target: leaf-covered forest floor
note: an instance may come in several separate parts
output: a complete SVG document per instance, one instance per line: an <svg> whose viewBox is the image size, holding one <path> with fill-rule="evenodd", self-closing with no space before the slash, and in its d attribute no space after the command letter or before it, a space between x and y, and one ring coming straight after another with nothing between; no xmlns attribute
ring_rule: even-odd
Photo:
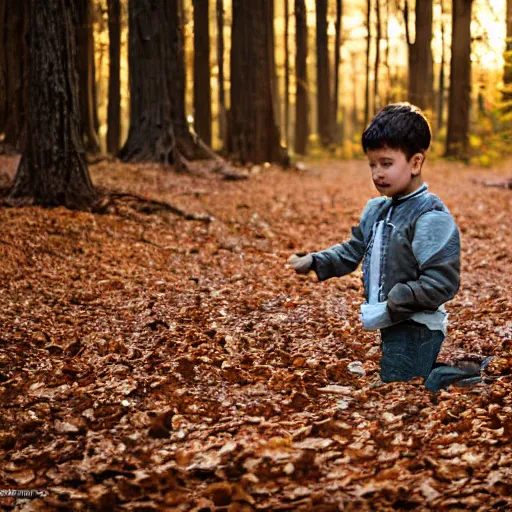
<svg viewBox="0 0 512 512"><path fill-rule="evenodd" d="M147 213L129 198L116 202L110 213L99 215L62 209L0 208L0 488L48 490L49 496L14 506L16 510L86 510L267 511L508 510L512 507L512 191L475 184L472 179L509 176L508 166L489 171L448 163L428 163L425 174L431 190L441 196L460 225L463 246L461 291L448 306L451 325L439 359L449 362L464 354L496 355L487 371L488 383L431 394L417 381L378 385L379 336L361 330L358 311L362 296L360 273L319 283L314 276L297 276L284 266L290 253L323 249L346 238L369 197L375 196L366 162L313 162L308 172L255 168L247 181L231 182L166 173L157 166L102 163L90 167L95 184L169 202L187 212L212 216L213 222L187 220L167 212ZM349 372L348 364L360 360L366 375ZM0 510L12 510L13 498L0 498Z"/></svg>

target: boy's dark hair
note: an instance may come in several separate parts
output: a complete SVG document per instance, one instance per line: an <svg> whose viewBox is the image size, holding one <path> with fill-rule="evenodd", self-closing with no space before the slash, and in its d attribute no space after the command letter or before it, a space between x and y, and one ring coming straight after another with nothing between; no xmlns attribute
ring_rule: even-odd
<svg viewBox="0 0 512 512"><path fill-rule="evenodd" d="M390 104L383 108L375 115L370 124L362 134L362 145L365 153L369 150L387 147L404 151L408 161L415 153L424 153L428 150L431 140L431 131L427 119L419 108L407 102Z"/></svg>

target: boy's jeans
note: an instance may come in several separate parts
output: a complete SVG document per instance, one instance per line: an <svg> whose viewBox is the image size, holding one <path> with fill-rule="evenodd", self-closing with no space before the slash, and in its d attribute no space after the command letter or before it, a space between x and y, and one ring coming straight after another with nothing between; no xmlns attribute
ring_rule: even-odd
<svg viewBox="0 0 512 512"><path fill-rule="evenodd" d="M427 378L433 367L444 338L443 332L438 330L432 331L426 326L411 320L407 320L381 330L382 348L381 371L381 378L383 382L406 381L418 376Z"/></svg>

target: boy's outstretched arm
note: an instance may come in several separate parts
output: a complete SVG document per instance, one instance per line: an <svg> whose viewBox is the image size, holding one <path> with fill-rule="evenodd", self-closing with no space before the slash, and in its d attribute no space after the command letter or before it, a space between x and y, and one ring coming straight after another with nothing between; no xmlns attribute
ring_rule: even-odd
<svg viewBox="0 0 512 512"><path fill-rule="evenodd" d="M432 211L424 214L418 219L412 244L413 250L419 265L420 274L417 280L396 284L390 291L387 298L387 308L392 321L397 322L410 318L414 313L422 311L435 311L440 306L455 296L459 288L460 274L460 235L454 220L448 212Z"/></svg>

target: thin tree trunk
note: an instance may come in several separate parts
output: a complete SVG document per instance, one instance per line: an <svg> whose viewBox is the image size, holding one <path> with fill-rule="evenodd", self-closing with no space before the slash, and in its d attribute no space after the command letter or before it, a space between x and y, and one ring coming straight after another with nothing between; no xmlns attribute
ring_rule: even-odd
<svg viewBox="0 0 512 512"><path fill-rule="evenodd" d="M386 82L386 98L385 100L386 104L389 104L391 99L391 90L392 86L391 77L391 73L389 61L389 47L390 45L389 32L390 8L388 0L385 2L386 8L386 22L385 39L386 43L385 50L385 58Z"/></svg>
<svg viewBox="0 0 512 512"><path fill-rule="evenodd" d="M91 5L90 0L77 0L78 10L78 24L76 32L77 36L77 64L79 83L78 82L79 94L80 110L82 125L81 131L85 146L87 152L94 153L99 152L100 146L95 127L94 98L94 79L93 70L94 66L93 49L93 38Z"/></svg>
<svg viewBox="0 0 512 512"><path fill-rule="evenodd" d="M325 147L329 146L333 141L331 128L332 122L331 105L328 99L331 98L330 89L329 57L328 50L327 21L327 0L316 0L316 33L317 55L317 105L318 125L317 127L321 145Z"/></svg>
<svg viewBox="0 0 512 512"><path fill-rule="evenodd" d="M14 204L36 204L44 206L64 206L75 209L90 209L98 199L89 176L84 150L81 141L75 65L75 46L76 6L73 1L51 0L30 0L30 34L29 99L27 121L27 140L9 197Z"/></svg>
<svg viewBox="0 0 512 512"><path fill-rule="evenodd" d="M296 50L295 61L296 83L295 116L295 128L294 145L295 153L305 155L307 151L307 144L309 136L309 118L307 64L308 46L307 13L304 0L295 0L296 38Z"/></svg>
<svg viewBox="0 0 512 512"><path fill-rule="evenodd" d="M366 62L365 85L365 97L364 120L364 124L365 128L368 124L370 115L370 59L371 37L371 0L367 0L367 12L366 21L367 33L366 56Z"/></svg>
<svg viewBox="0 0 512 512"><path fill-rule="evenodd" d="M1 43L0 48L0 133L4 132L7 116L7 95L6 76L7 72L6 65L6 58L5 51L7 27L6 22L6 4L7 0L0 0L0 39Z"/></svg>
<svg viewBox="0 0 512 512"><path fill-rule="evenodd" d="M446 146L446 156L452 156L466 160L469 156L469 147L468 140L471 80L471 62L470 58L471 48L471 35L470 31L471 21L472 0L453 0L452 23L452 53L450 71L450 86L449 105L448 126Z"/></svg>
<svg viewBox="0 0 512 512"><path fill-rule="evenodd" d="M274 63L272 43L273 22L272 11L272 0L262 0L250 3L244 0L233 0L233 13L231 59L231 147L236 156L243 162L260 163L269 161L288 164L288 156L280 145L280 135L277 123L278 117L274 107L273 95Z"/></svg>
<svg viewBox="0 0 512 512"><path fill-rule="evenodd" d="M218 75L218 91L219 113L219 136L224 148L227 141L227 125L225 100L224 75L224 15L223 0L216 0L217 41L217 53Z"/></svg>
<svg viewBox="0 0 512 512"><path fill-rule="evenodd" d="M289 97L290 81L289 58L289 0L284 0L284 66L285 76L284 99L284 137L287 148L289 144L289 110L290 106Z"/></svg>
<svg viewBox="0 0 512 512"><path fill-rule="evenodd" d="M379 88L379 80L380 58L380 42L382 34L381 27L381 21L380 0L375 0L376 24L376 38L375 45L376 51L375 55L374 72L374 86L373 95L374 113L378 111L380 107Z"/></svg>
<svg viewBox="0 0 512 512"><path fill-rule="evenodd" d="M207 145L211 146L211 124L212 120L211 107L210 64L210 49L209 18L208 14L209 10L209 0L193 0L194 14L194 121L195 131Z"/></svg>
<svg viewBox="0 0 512 512"><path fill-rule="evenodd" d="M28 54L26 42L26 36L28 29L28 0L5 0L2 20L3 25L0 37L0 49L3 72L3 82L4 94L0 97L5 99L0 110L0 121L3 117L3 126L0 125L0 130L5 132L4 143L16 149L20 149L25 126L26 110L28 98L27 77Z"/></svg>
<svg viewBox="0 0 512 512"><path fill-rule="evenodd" d="M445 80L445 65L446 61L445 50L445 25L443 20L444 10L444 2L445 1L441 0L440 4L441 8L441 59L439 77L438 107L437 118L437 130L439 131L443 127L444 109Z"/></svg>
<svg viewBox="0 0 512 512"><path fill-rule="evenodd" d="M120 147L120 58L121 36L120 0L108 0L108 12L109 44L109 81L108 104L107 122L108 126L107 135L107 151L113 155L117 155Z"/></svg>
<svg viewBox="0 0 512 512"><path fill-rule="evenodd" d="M506 47L504 57L504 71L503 80L504 84L503 91L503 98L504 106L503 110L506 112L512 112L512 0L506 0Z"/></svg>
<svg viewBox="0 0 512 512"><path fill-rule="evenodd" d="M339 101L339 71L341 56L341 42L342 20L342 13L343 7L342 0L336 0L335 38L334 70L333 109L333 122L332 120L336 138L339 139L339 129L338 127L339 123L338 119Z"/></svg>

